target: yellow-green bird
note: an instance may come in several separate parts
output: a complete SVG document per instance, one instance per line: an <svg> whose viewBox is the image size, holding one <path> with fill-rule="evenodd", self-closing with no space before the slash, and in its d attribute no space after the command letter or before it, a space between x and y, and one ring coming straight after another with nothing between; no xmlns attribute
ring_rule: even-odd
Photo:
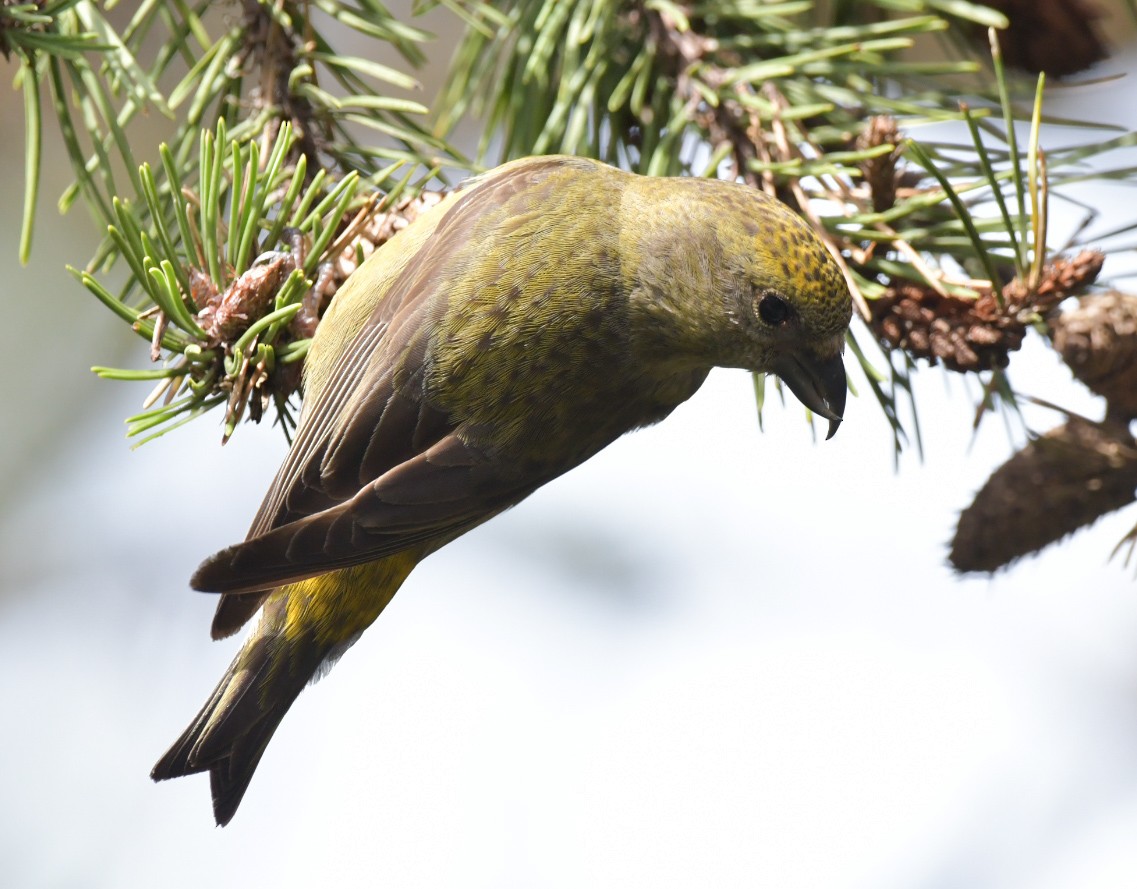
<svg viewBox="0 0 1137 889"><path fill-rule="evenodd" d="M208 558L192 577L192 587L221 594L211 634L228 637L261 610L260 622L199 714L151 772L155 781L208 770L217 823L230 822L273 732L303 687L360 637L423 558L582 462L631 429L658 422L696 391L714 365L777 374L809 409L828 420L830 437L840 423L847 392L842 343L851 315L851 298L836 263L807 225L777 200L745 185L705 179L643 177L583 158L548 156L510 162L470 181L377 250L340 288L317 330L305 366L303 407L294 442L244 540Z"/></svg>

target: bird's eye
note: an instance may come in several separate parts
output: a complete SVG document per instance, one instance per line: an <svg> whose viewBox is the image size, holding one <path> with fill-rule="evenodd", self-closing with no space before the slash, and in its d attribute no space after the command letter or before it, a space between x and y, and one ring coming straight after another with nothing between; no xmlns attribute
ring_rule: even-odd
<svg viewBox="0 0 1137 889"><path fill-rule="evenodd" d="M790 313L789 306L783 298L775 294L766 294L760 298L758 305L758 313L761 320L772 326L780 325L787 319Z"/></svg>

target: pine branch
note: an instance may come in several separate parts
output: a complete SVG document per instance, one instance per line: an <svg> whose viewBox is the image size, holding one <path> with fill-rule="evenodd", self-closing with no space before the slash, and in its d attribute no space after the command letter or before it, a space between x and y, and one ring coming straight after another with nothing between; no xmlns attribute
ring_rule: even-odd
<svg viewBox="0 0 1137 889"><path fill-rule="evenodd" d="M150 358L163 366L145 370L94 369L103 377L159 381L143 412L128 419L128 434L147 440L215 406L225 405L225 439L244 415L256 420L273 404L286 431L292 423L289 400L299 384L301 361L322 309L360 255L374 248L378 229L392 227L378 208L394 205L409 190L397 213L414 215L411 197L445 165L465 163L446 141L430 134L421 104L386 91L412 91L418 83L403 71L340 52L323 32L332 23L394 47L408 64L421 64L426 33L394 17L379 4L261 2L242 0L238 14L212 15L209 3L142 4L120 28L89 1L0 6L0 49L20 55L28 118L27 194L21 257L26 258L33 229L41 126L38 80L43 75L77 179L59 201L63 210L81 198L108 227L106 240L78 277L89 290L150 343ZM135 158L134 124L141 111L156 112L170 121L170 136L150 163ZM452 2L472 26L493 18L482 3ZM116 293L99 279L121 259L127 278ZM155 52L154 32L165 32ZM173 82L167 94L155 86Z"/></svg>
<svg viewBox="0 0 1137 889"><path fill-rule="evenodd" d="M258 141L228 140L223 121L216 132L201 136L198 169L206 171L196 186L179 179L170 146L161 146L162 168L157 172L145 164L138 170L141 187L135 202L114 199L115 222L109 236L131 272L122 293L114 295L92 274L71 269L85 287L150 343L150 358L164 366L142 372L96 366L93 370L103 378L158 381L142 412L128 419L128 434L144 443L213 407L225 404L224 441L246 414L256 422L274 404L286 433L294 425L289 400L299 386L299 371L310 338L329 299L363 257L392 235L399 224L435 198L400 199L400 192L412 185L409 174L382 196L366 188L355 172L336 180L321 170L309 177L306 153L298 152L290 124L283 124L263 161ZM142 302L128 296L136 290L142 290ZM410 188L416 194L423 181Z"/></svg>

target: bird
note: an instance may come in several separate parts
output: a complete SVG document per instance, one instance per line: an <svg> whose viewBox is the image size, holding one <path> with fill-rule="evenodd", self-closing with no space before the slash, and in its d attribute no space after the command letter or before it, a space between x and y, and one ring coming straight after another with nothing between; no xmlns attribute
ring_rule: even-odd
<svg viewBox="0 0 1137 889"><path fill-rule="evenodd" d="M843 420L847 388L842 349L852 310L849 290L838 264L811 227L782 202L747 184L710 178L641 176L587 158L552 155L515 160L468 180L379 248L349 276L330 303L313 336L303 370L303 402L293 442L244 540L207 558L190 579L193 589L220 594L210 633L216 640L232 635L260 612L259 620L198 715L153 768L154 781L208 771L216 823L230 823L274 732L303 687L327 670L377 618L419 561L583 462L628 431L656 423L695 393L715 365L775 374L811 412L829 421L828 438Z"/></svg>

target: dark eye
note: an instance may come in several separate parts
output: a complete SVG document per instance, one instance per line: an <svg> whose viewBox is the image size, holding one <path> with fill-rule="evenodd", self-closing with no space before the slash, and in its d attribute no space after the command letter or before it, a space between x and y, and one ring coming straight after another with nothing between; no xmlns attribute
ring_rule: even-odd
<svg viewBox="0 0 1137 889"><path fill-rule="evenodd" d="M772 326L780 325L788 318L790 311L789 306L783 298L775 294L767 294L761 297L758 306L758 314L764 322Z"/></svg>

